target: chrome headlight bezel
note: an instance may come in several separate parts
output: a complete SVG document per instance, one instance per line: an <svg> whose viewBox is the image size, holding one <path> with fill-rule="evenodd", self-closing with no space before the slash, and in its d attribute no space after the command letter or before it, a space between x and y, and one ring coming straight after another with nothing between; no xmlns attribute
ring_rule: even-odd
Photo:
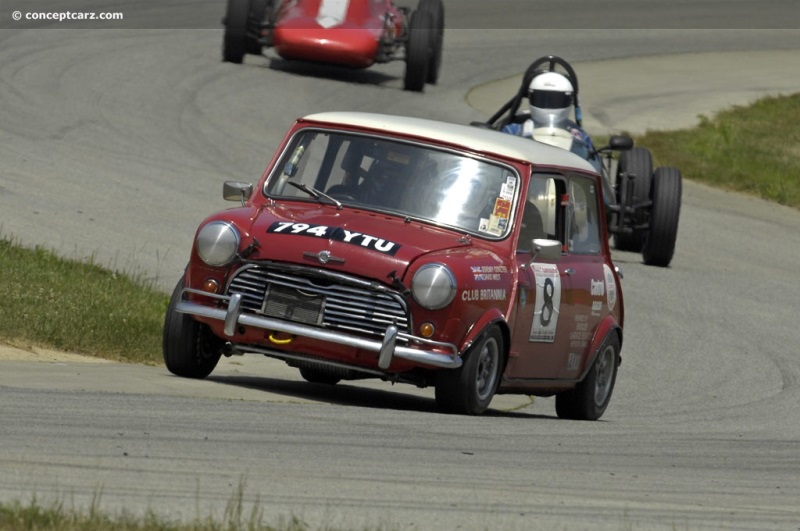
<svg viewBox="0 0 800 531"><path fill-rule="evenodd" d="M212 221L201 228L198 232L195 243L198 255L202 261L208 265L215 267L220 267L228 265L233 262L237 255L241 239L238 231L233 224L223 221Z"/></svg>
<svg viewBox="0 0 800 531"><path fill-rule="evenodd" d="M436 310L446 307L454 300L457 290L457 282L454 274L446 265L439 263L430 263L424 265L417 270L412 279L411 288L413 298L420 306L432 310Z"/></svg>

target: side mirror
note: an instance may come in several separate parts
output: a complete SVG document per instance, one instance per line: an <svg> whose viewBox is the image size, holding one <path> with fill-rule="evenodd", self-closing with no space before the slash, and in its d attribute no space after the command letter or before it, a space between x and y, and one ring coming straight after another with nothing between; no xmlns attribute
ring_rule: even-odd
<svg viewBox="0 0 800 531"><path fill-rule="evenodd" d="M253 185L250 183L235 181L226 181L223 185L223 198L227 201L240 201L243 206L253 193Z"/></svg>
<svg viewBox="0 0 800 531"><path fill-rule="evenodd" d="M532 262L537 260L550 261L556 262L560 259L562 252L562 245L560 241L547 239L537 239L539 238L531 240L532 258Z"/></svg>

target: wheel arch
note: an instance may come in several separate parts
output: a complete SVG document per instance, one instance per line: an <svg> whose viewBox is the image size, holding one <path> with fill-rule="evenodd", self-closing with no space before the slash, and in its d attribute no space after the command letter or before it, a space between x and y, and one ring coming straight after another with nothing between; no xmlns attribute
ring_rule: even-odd
<svg viewBox="0 0 800 531"><path fill-rule="evenodd" d="M496 308L491 308L484 313L470 328L467 332L460 346L459 351L462 354L466 352L479 337L491 326L496 326L500 331L503 342L502 357L502 371L504 372L508 362L510 348L511 336L510 328L503 314Z"/></svg>
<svg viewBox="0 0 800 531"><path fill-rule="evenodd" d="M577 381L583 381L587 375L600 351L601 348L609 334L616 334L619 342L620 352L623 342L623 331L621 326L613 315L608 315L597 327L584 360L582 372Z"/></svg>

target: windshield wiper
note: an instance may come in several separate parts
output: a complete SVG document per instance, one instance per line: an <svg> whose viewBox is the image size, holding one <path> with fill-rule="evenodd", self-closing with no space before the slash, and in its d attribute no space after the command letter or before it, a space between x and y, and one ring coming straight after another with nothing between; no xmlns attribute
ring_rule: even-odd
<svg viewBox="0 0 800 531"><path fill-rule="evenodd" d="M313 197L321 203L323 203L322 198L324 198L336 205L337 210L341 210L343 207L342 203L334 198L314 188L310 187L305 184L296 182L289 180L287 183L298 189L299 189L305 192L309 195Z"/></svg>

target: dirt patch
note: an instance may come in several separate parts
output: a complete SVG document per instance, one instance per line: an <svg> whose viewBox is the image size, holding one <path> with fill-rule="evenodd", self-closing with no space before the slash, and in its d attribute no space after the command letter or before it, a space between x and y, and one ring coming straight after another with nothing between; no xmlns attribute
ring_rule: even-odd
<svg viewBox="0 0 800 531"><path fill-rule="evenodd" d="M100 358L34 347L21 347L13 346L8 344L0 343L0 361L29 361L50 363L55 362L72 362L95 363L113 363L112 361Z"/></svg>

